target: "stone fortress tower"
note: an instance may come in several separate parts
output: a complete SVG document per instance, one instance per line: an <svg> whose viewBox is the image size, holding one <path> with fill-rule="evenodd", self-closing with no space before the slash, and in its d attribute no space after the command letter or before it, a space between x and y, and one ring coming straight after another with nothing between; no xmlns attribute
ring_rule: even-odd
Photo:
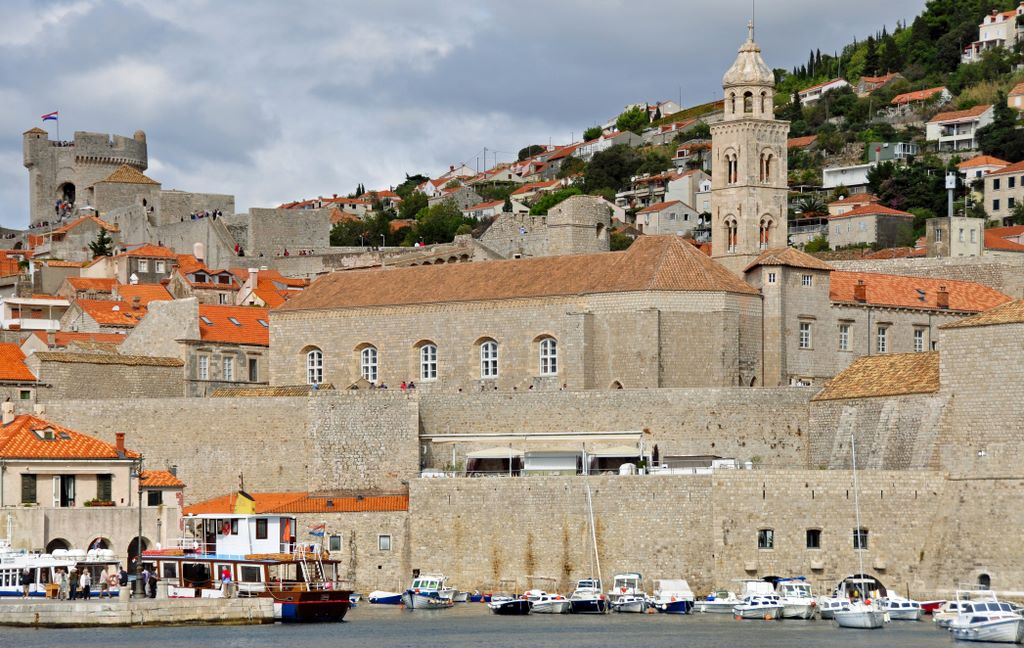
<svg viewBox="0 0 1024 648"><path fill-rule="evenodd" d="M65 199L79 207L94 203L93 187L96 183L106 179L124 164L142 173L148 168L146 134L140 130L131 137L85 132L75 132L73 141L67 142L51 141L46 131L38 127L23 133L23 164L30 172L30 224L54 220L54 204L59 199Z"/></svg>
<svg viewBox="0 0 1024 648"><path fill-rule="evenodd" d="M753 22L748 27L748 39L739 50L738 57L723 79L725 102L723 121L711 126L712 144L712 257L738 274L765 249L787 247L787 212L788 174L787 141L790 123L774 119L774 74L761 57L761 51L754 39Z"/></svg>
<svg viewBox="0 0 1024 648"><path fill-rule="evenodd" d="M548 238L548 255L584 254L608 251L610 242L611 210L600 198L589 196L572 196L550 210L547 216L546 223Z"/></svg>

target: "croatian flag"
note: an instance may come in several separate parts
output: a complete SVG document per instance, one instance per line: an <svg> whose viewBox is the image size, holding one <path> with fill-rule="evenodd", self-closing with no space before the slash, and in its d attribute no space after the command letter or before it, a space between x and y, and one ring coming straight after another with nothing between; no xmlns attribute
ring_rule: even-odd
<svg viewBox="0 0 1024 648"><path fill-rule="evenodd" d="M325 533L326 523L322 523L318 525L308 528L308 533L312 536L323 537Z"/></svg>
<svg viewBox="0 0 1024 648"><path fill-rule="evenodd" d="M59 111L55 111L44 115L40 117L44 121L52 120L57 121L58 117Z"/></svg>

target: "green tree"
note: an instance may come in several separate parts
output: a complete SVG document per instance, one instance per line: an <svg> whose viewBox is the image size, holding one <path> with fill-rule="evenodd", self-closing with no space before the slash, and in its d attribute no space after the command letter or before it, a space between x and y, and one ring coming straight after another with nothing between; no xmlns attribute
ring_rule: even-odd
<svg viewBox="0 0 1024 648"><path fill-rule="evenodd" d="M1007 105L1005 94L1000 93L994 106L994 119L992 123L978 130L977 140L982 153L1006 160L1019 160L1024 159L1024 131L1016 129L1017 118L1015 111Z"/></svg>
<svg viewBox="0 0 1024 648"><path fill-rule="evenodd" d="M892 208L907 211L913 208L924 208L936 213L944 213L946 209L945 169L935 161L916 161L905 166L897 166L891 162L884 162L872 168L868 173L869 191L880 198L882 203Z"/></svg>
<svg viewBox="0 0 1024 648"><path fill-rule="evenodd" d="M1010 216L1007 220L1006 225L1024 225L1024 202L1016 204Z"/></svg>
<svg viewBox="0 0 1024 648"><path fill-rule="evenodd" d="M427 176L420 174L409 175L407 172L405 176L406 179L394 189L396 193L405 200L410 196L419 185L429 180Z"/></svg>
<svg viewBox="0 0 1024 648"><path fill-rule="evenodd" d="M409 219L414 218L420 211L428 206L428 199L425 193L417 191L412 191L402 202L399 209L399 216L403 219Z"/></svg>
<svg viewBox="0 0 1024 648"><path fill-rule="evenodd" d="M509 213L513 211L513 207L512 202L510 196L506 196L504 202L502 212Z"/></svg>
<svg viewBox="0 0 1024 648"><path fill-rule="evenodd" d="M603 129L599 126L593 126L586 129L583 133L583 140L588 141L600 138L603 133Z"/></svg>
<svg viewBox="0 0 1024 648"><path fill-rule="evenodd" d="M710 127L705 121L698 121L692 128L685 132L685 136L689 139L709 139L711 135L710 131Z"/></svg>
<svg viewBox="0 0 1024 648"><path fill-rule="evenodd" d="M591 193L597 189L608 188L614 191L621 191L629 182L631 176L635 175L642 162L640 155L633 149L625 145L616 145L597 153L593 156L585 171L583 187L586 193Z"/></svg>
<svg viewBox="0 0 1024 648"><path fill-rule="evenodd" d="M587 165L583 160L574 156L572 156L564 160L556 176L559 179L563 179L585 171Z"/></svg>
<svg viewBox="0 0 1024 648"><path fill-rule="evenodd" d="M521 161L534 156L545 151L544 147L540 145L531 145L521 149L518 153L518 160Z"/></svg>
<svg viewBox="0 0 1024 648"><path fill-rule="evenodd" d="M631 237L617 232L613 232L610 237L609 243L611 251L619 251L628 249L635 240Z"/></svg>
<svg viewBox="0 0 1024 648"><path fill-rule="evenodd" d="M808 253L813 253L829 251L830 249L829 243L825 234L819 234L819 235L807 242L804 246L804 251Z"/></svg>
<svg viewBox="0 0 1024 648"><path fill-rule="evenodd" d="M449 198L425 209L417 217L417 223L412 234L416 239L428 244L451 242L462 225L472 225L472 220L465 218L454 200Z"/></svg>
<svg viewBox="0 0 1024 648"><path fill-rule="evenodd" d="M579 195L583 192L577 187L568 187L543 195L531 208L530 215L545 215L553 207L568 198L575 195Z"/></svg>
<svg viewBox="0 0 1024 648"><path fill-rule="evenodd" d="M873 37L869 37L867 41L862 74L872 76L877 73L879 66L879 59L876 42Z"/></svg>
<svg viewBox="0 0 1024 648"><path fill-rule="evenodd" d="M93 257L108 256L112 256L112 240L105 228L100 227L94 240L89 243L89 248L92 253Z"/></svg>
<svg viewBox="0 0 1024 648"><path fill-rule="evenodd" d="M809 195L800 199L798 206L804 217L810 217L827 214L828 210L827 206L819 196L815 195Z"/></svg>
<svg viewBox="0 0 1024 648"><path fill-rule="evenodd" d="M616 126L620 132L625 132L630 131L640 135L650 122L648 113L646 107L636 106L627 110L620 114L616 121Z"/></svg>

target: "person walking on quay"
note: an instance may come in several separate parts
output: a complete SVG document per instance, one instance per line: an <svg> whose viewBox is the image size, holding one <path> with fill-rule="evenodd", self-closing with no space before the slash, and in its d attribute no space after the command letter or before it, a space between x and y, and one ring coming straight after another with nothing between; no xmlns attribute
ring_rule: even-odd
<svg viewBox="0 0 1024 648"><path fill-rule="evenodd" d="M119 585L123 588L129 586L129 575L127 571L123 565L119 565L119 573L118 571Z"/></svg>
<svg viewBox="0 0 1024 648"><path fill-rule="evenodd" d="M32 580L31 572L28 568L24 568L20 575L20 584L22 588L22 598L29 598L30 588Z"/></svg>
<svg viewBox="0 0 1024 648"><path fill-rule="evenodd" d="M79 597L77 595L79 583L79 575L76 567L72 566L68 576L69 586L69 600L75 600Z"/></svg>
<svg viewBox="0 0 1024 648"><path fill-rule="evenodd" d="M90 600L92 579L89 571L87 568L82 570L82 573L80 581L80 586L82 597L86 600Z"/></svg>
<svg viewBox="0 0 1024 648"><path fill-rule="evenodd" d="M58 587L58 600L67 600L68 596L69 585L67 573L64 569L59 570Z"/></svg>
<svg viewBox="0 0 1024 648"><path fill-rule="evenodd" d="M151 573L148 580L149 598L154 599L156 598L157 588L157 581L159 580L155 571Z"/></svg>
<svg viewBox="0 0 1024 648"><path fill-rule="evenodd" d="M104 567L99 577L99 589L98 598L107 598L109 594L108 572L106 567Z"/></svg>
<svg viewBox="0 0 1024 648"><path fill-rule="evenodd" d="M120 578L116 568L111 567L106 580L108 585L107 594L108 598L115 597L120 584Z"/></svg>

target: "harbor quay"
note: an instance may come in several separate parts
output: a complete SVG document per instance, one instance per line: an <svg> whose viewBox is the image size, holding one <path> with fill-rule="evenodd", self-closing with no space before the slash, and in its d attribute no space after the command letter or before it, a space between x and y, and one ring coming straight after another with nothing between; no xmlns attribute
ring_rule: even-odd
<svg viewBox="0 0 1024 648"><path fill-rule="evenodd" d="M233 625L274 623L273 601L265 598L220 598L119 600L115 598L72 601L44 600L0 599L0 626L13 626L47 628L142 626L179 625Z"/></svg>

